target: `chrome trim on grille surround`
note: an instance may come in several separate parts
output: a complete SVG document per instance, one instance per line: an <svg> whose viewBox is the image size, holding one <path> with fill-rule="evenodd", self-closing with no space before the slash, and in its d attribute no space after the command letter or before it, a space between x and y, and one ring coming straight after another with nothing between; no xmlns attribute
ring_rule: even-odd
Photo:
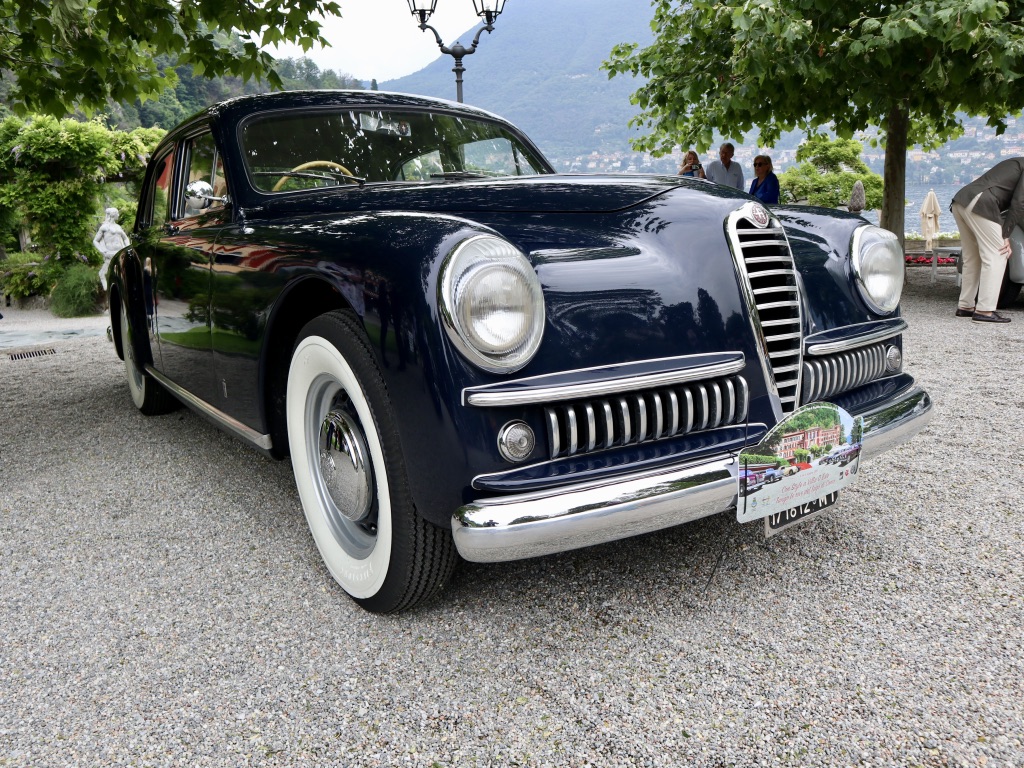
<svg viewBox="0 0 1024 768"><path fill-rule="evenodd" d="M865 346L888 339L901 334L908 328L907 322L900 317L885 321L885 327L859 336L852 336L848 338L829 342L819 342L814 339L825 334L815 334L807 336L804 341L805 345L805 354L818 356L834 354L834 353ZM861 324L864 325L878 325L877 322Z"/></svg>
<svg viewBox="0 0 1024 768"><path fill-rule="evenodd" d="M758 202L748 202L728 216L727 230L742 293L747 304L775 417L779 420L796 409L800 395L802 368L802 305L798 277L786 234L779 220L768 213ZM765 301L764 298L777 299L779 294L791 296L788 300Z"/></svg>
<svg viewBox="0 0 1024 768"><path fill-rule="evenodd" d="M693 360L709 357L700 355L665 358L641 362L673 364L673 369L654 373L634 374L569 384L546 384L553 376L547 375L525 378L496 384L465 388L462 393L463 403L479 407L502 407L555 402L591 398L657 387L667 387L687 382L730 375L741 371L745 365L745 358L742 352L723 353L728 359L709 365L693 365ZM606 370L606 366L558 372L558 376L584 374Z"/></svg>

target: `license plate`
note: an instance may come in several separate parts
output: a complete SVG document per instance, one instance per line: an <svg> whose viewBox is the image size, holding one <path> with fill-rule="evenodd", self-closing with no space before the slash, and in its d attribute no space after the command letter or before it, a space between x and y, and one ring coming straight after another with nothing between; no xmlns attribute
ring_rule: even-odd
<svg viewBox="0 0 1024 768"><path fill-rule="evenodd" d="M836 491L826 496L787 510L771 514L764 518L764 532L766 538L776 535L795 525L809 521L835 503L839 497L840 492Z"/></svg>
<svg viewBox="0 0 1024 768"><path fill-rule="evenodd" d="M774 427L757 446L745 449L740 453L737 483L737 519L740 523L771 517L775 522L766 521L766 532L772 527L775 533L835 503L839 491L853 483L859 468L863 420L832 404L815 403L800 408Z"/></svg>

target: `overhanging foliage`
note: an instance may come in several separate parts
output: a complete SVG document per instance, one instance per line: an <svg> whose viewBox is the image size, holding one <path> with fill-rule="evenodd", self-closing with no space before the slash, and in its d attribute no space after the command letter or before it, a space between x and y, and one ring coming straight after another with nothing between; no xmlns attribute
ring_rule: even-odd
<svg viewBox="0 0 1024 768"><path fill-rule="evenodd" d="M318 19L327 15L340 15L340 6L332 0L251 0L247 2L189 0L0 0L0 73L17 80L9 96L10 105L18 114L44 113L62 117L81 107L87 114L106 105L108 101L123 102L155 98L174 81L175 71L157 66L157 56L168 53L181 65L189 65L197 73L214 77L233 74L246 80L264 77L273 88L282 86L271 56L259 46L281 42L297 43L306 51L316 44L327 45ZM214 34L208 30L235 31L242 43L234 46L234 35Z"/></svg>
<svg viewBox="0 0 1024 768"><path fill-rule="evenodd" d="M906 150L910 143L931 147L958 134L957 112L988 117L1001 133L1006 115L1015 114L1024 102L1024 3L999 0L923 0L889 3L844 3L831 0L653 0L655 42L644 49L630 43L616 46L604 66L611 73L648 77L632 96L642 111L634 123L648 132L634 143L636 148L664 154L678 145L709 148L714 131L737 137L757 127L763 144L771 146L784 131L799 129L811 133L825 125L845 139L870 126L881 127L886 151L885 192L881 222L902 237Z"/></svg>

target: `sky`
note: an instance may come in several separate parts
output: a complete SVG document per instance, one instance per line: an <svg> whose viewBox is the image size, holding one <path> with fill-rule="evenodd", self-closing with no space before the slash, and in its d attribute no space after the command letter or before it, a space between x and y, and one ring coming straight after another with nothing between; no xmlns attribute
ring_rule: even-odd
<svg viewBox="0 0 1024 768"><path fill-rule="evenodd" d="M305 53L297 46L284 46L270 51L274 56L298 58L304 55L311 59L322 69L333 69L339 74L347 74L368 83L372 78L382 82L406 75L423 68L441 55L433 35L429 30L421 31L405 0L341 0L342 18L332 17L323 22L322 35L332 43L329 48L315 48ZM458 39L467 47L472 41L472 35L462 35L466 30L479 25L471 0L438 0L436 11L428 22L437 29L446 45L450 45Z"/></svg>

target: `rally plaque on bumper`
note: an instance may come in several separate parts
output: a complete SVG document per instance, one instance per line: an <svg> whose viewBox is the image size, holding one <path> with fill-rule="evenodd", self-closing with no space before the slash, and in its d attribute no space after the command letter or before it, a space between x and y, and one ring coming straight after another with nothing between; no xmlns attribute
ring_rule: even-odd
<svg viewBox="0 0 1024 768"><path fill-rule="evenodd" d="M737 494L737 519L740 523L764 518L766 536L774 535L795 524L807 521L835 502L841 490L854 481L858 470L864 421L831 403L815 403L800 408L773 428L759 444L741 452Z"/></svg>

